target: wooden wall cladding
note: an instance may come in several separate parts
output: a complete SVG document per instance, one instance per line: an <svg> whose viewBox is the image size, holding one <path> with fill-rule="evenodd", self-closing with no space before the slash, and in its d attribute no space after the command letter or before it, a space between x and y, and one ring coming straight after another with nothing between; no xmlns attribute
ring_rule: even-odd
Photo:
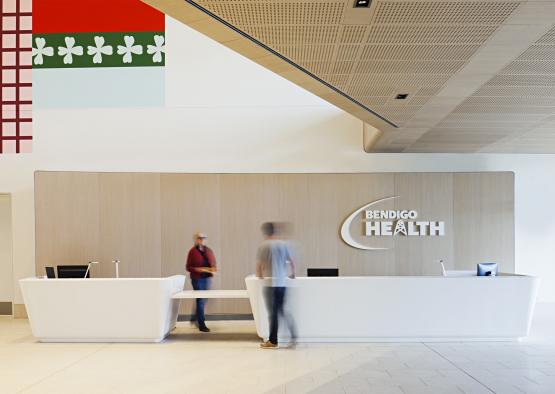
<svg viewBox="0 0 555 394"><path fill-rule="evenodd" d="M437 275L441 269L434 260L444 258L448 269L473 269L478 261L497 261L504 272L514 272L514 174L507 172L483 173L368 173L346 174L182 174L126 173L36 172L35 177L36 234L36 273L43 276L44 266L64 264L84 264L92 260L101 261L93 270L93 276L114 277L113 257L120 259L120 275L128 277L155 277L183 273L186 255L192 243L192 234L196 231L206 232L218 261L219 271L213 282L213 288L228 289L244 288L244 277L254 272L256 251L261 240L260 224L265 221L292 222L294 243L299 257L298 274L305 275L307 267L338 267L341 275ZM354 210L372 201L389 196L400 196L381 205L378 209L415 209L422 218L445 221L445 237L379 237L373 243L388 250L368 251L353 248L344 243L339 234L341 224ZM208 304L208 313L250 313L246 300L216 300ZM190 303L183 303L182 313L189 313Z"/></svg>

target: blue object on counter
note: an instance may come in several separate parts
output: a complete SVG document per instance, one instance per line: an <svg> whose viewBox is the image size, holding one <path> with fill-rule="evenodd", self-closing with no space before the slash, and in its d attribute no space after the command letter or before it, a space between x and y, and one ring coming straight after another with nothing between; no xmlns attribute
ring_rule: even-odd
<svg viewBox="0 0 555 394"><path fill-rule="evenodd" d="M497 276L498 270L497 263L493 263L489 262L490 263L483 262L485 263L478 263L477 266L477 276Z"/></svg>

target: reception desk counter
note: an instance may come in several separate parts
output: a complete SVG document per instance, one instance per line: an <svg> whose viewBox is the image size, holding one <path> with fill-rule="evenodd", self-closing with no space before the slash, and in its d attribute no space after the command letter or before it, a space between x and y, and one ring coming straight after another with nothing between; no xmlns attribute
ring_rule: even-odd
<svg viewBox="0 0 555 394"><path fill-rule="evenodd" d="M526 336L529 331L539 280L534 277L508 274L495 277L479 277L464 275L449 277L401 277L334 277L310 278L302 277L289 281L288 298L288 308L296 323L298 332L298 340L308 342L394 341L435 340L511 340ZM246 283L258 335L262 338L268 338L268 314L263 295L263 288L271 283L268 279L262 280L248 276ZM280 329L280 335L288 333Z"/></svg>
<svg viewBox="0 0 555 394"><path fill-rule="evenodd" d="M69 279L46 279L30 278L19 280L33 335L43 342L159 342L175 327L180 300L170 298L183 289L185 277L181 275L164 278L129 278Z"/></svg>
<svg viewBox="0 0 555 394"><path fill-rule="evenodd" d="M539 282L535 277L516 275L504 275L496 277L477 277L467 273L447 272L453 277L375 277L344 277L300 278L289 280L288 309L296 322L299 341L314 342L473 340L511 340L526 336L529 330ZM28 278L20 281L33 335L43 342L160 342L172 330L176 322L180 299L200 296L190 291L183 292L184 276L178 275L166 278L81 279L48 279ZM262 338L268 337L268 314L263 295L264 289L271 281L248 277L245 281L258 335ZM243 291L214 291L203 297L246 296Z"/></svg>

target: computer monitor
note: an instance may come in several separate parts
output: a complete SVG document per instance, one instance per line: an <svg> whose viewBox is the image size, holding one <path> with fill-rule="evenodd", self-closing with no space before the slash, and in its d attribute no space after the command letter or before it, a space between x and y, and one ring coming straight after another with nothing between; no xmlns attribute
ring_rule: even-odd
<svg viewBox="0 0 555 394"><path fill-rule="evenodd" d="M478 263L477 266L477 276L497 276L498 269L497 267L497 263L489 263L483 262L485 263Z"/></svg>
<svg viewBox="0 0 555 394"><path fill-rule="evenodd" d="M54 269L54 267L45 267L46 274L47 278L51 279L55 279L56 277Z"/></svg>
<svg viewBox="0 0 555 394"><path fill-rule="evenodd" d="M338 268L308 268L307 271L307 276L310 277L337 277L339 273Z"/></svg>
<svg viewBox="0 0 555 394"><path fill-rule="evenodd" d="M84 278L87 271L88 265L57 265L57 274L58 278ZM90 278L90 270L87 274L87 278Z"/></svg>

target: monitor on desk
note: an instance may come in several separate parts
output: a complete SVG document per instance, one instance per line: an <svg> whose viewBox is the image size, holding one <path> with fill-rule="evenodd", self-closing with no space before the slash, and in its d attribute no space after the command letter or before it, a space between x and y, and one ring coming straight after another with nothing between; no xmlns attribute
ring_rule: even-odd
<svg viewBox="0 0 555 394"><path fill-rule="evenodd" d="M55 279L56 277L55 272L53 267L49 266L50 267L45 267L46 275L48 279Z"/></svg>
<svg viewBox="0 0 555 394"><path fill-rule="evenodd" d="M489 263L483 262L485 263L478 263L477 266L477 276L497 276L498 270L497 263Z"/></svg>
<svg viewBox="0 0 555 394"><path fill-rule="evenodd" d="M58 278L84 278L87 271L88 265L57 265L57 274ZM90 278L90 270L87 274L87 278Z"/></svg>
<svg viewBox="0 0 555 394"><path fill-rule="evenodd" d="M307 271L307 276L310 277L338 277L339 272L338 268L308 268Z"/></svg>

